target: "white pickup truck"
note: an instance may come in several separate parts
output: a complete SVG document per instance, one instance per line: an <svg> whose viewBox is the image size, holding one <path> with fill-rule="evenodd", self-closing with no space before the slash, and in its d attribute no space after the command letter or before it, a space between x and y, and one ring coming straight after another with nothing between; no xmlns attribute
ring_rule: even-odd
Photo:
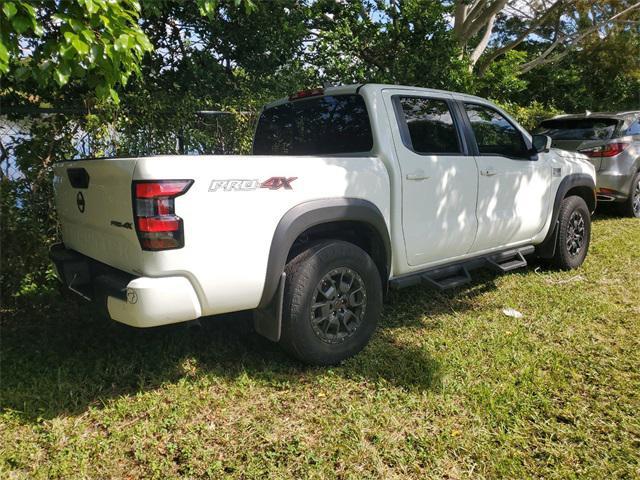
<svg viewBox="0 0 640 480"><path fill-rule="evenodd" d="M564 269L579 267L586 256L590 239L590 218L596 204L594 168L582 154L550 149L550 137L529 135L517 122L485 99L467 95L405 86L366 84L304 91L265 106L258 120L252 155L174 156L98 159L57 163L54 184L63 242L54 246L50 254L62 282L81 296L102 302L112 319L137 327L150 327L235 311L253 310L256 330L303 361L314 364L334 364L363 349L375 329L386 290L423 283L440 290L458 286L470 280L470 271L485 266L501 273L526 265L525 256L537 255Z"/></svg>

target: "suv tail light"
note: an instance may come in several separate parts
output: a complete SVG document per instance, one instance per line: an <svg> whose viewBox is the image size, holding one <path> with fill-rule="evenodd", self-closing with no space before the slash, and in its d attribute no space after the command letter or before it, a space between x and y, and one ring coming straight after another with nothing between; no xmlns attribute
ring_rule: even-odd
<svg viewBox="0 0 640 480"><path fill-rule="evenodd" d="M133 181L133 205L136 230L142 249L154 251L180 248L184 246L184 231L182 219L175 214L174 198L186 193L193 183L193 180L159 180L157 181Z"/></svg>
<svg viewBox="0 0 640 480"><path fill-rule="evenodd" d="M631 144L627 143L614 143L605 145L587 149L581 150L579 152L593 158L596 157L598 158L603 157L611 157L615 156L619 154L627 148Z"/></svg>

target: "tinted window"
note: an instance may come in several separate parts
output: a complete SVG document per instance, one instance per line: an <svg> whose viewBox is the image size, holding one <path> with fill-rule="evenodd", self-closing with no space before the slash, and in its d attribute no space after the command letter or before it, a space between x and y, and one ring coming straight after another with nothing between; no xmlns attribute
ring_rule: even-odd
<svg viewBox="0 0 640 480"><path fill-rule="evenodd" d="M556 140L606 140L612 138L613 135L619 122L615 119L608 119L587 118L583 119L557 119L547 120L541 123L539 132L547 135Z"/></svg>
<svg viewBox="0 0 640 480"><path fill-rule="evenodd" d="M496 111L487 107L473 104L465 104L465 108L473 130L480 154L493 154L502 155L510 157L528 157L528 150L525 144L521 133L506 118Z"/></svg>
<svg viewBox="0 0 640 480"><path fill-rule="evenodd" d="M640 120L636 120L627 130L626 135L640 135Z"/></svg>
<svg viewBox="0 0 640 480"><path fill-rule="evenodd" d="M339 96L327 96L290 102L264 110L258 122L254 142L253 154L264 155L274 154L281 155L315 155L362 152L371 150L373 141L367 109L362 97L358 95L341 95Z"/></svg>
<svg viewBox="0 0 640 480"><path fill-rule="evenodd" d="M418 153L460 153L457 133L449 107L445 101L425 98L404 97L399 100L410 138L411 145L406 145Z"/></svg>

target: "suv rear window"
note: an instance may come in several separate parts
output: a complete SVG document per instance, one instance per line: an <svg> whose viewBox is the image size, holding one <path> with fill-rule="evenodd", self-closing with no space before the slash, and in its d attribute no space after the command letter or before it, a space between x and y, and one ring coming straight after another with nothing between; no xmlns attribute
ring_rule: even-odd
<svg viewBox="0 0 640 480"><path fill-rule="evenodd" d="M556 140L607 140L613 137L613 135L619 123L617 119L599 118L589 118L587 119L558 119L543 121L540 125L540 133L545 134Z"/></svg>
<svg viewBox="0 0 640 480"><path fill-rule="evenodd" d="M370 151L373 146L373 140L367 108L361 95L345 95L327 96L290 102L264 110L258 121L253 146L253 153L257 155L315 155L365 152Z"/></svg>

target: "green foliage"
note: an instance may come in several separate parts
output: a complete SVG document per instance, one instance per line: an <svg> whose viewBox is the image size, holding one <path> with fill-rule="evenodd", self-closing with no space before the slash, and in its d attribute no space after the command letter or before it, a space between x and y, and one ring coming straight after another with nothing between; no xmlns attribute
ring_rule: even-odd
<svg viewBox="0 0 640 480"><path fill-rule="evenodd" d="M216 2L203 18L189 3L168 0L163 2L149 2L142 5L142 26L156 48L155 52L146 57L142 67L144 81L129 86L122 94L124 101L113 114L117 131L121 133L118 148L118 154L141 154L171 152L211 153L249 152L254 116L262 104L308 85L314 73L304 71L300 60L304 47L303 42L307 33L309 9L296 0L274 0L267 2ZM226 111L232 115L210 116L197 114L202 110Z"/></svg>
<svg viewBox="0 0 640 480"><path fill-rule="evenodd" d="M30 81L34 81L41 88L62 88L70 82L77 82L94 91L99 98L110 98L115 102L120 101L115 87L126 85L131 74L139 74L139 64L144 54L152 50L152 45L137 23L140 7L137 0L124 0L116 2L105 0L47 0L35 1L13 0L4 3L0 17L0 69L10 80L10 86L17 90L28 87Z"/></svg>
<svg viewBox="0 0 640 480"><path fill-rule="evenodd" d="M356 0L348 2L334 2L330 0L321 0L313 6L317 39L311 48L310 61L318 70L320 80L338 83L372 82L405 84L462 91L471 91L472 80L467 63L453 40L447 19L450 7L442 2L430 0L409 0L402 2L373 2L366 0Z"/></svg>
<svg viewBox="0 0 640 480"><path fill-rule="evenodd" d="M210 18L214 18L216 13L217 8L221 3L217 0L196 0L197 5L201 16L206 16ZM236 7L243 6L247 14L252 12L256 7L254 1L250 0L232 0L232 5Z"/></svg>
<svg viewBox="0 0 640 480"><path fill-rule="evenodd" d="M54 162L73 156L72 140L79 128L60 116L34 120L30 126L31 134L29 141L15 142L11 153L21 174L18 178L10 179L4 176L0 177L0 193L1 227L0 231L1 259L0 285L2 293L2 302L6 304L37 286L46 291L46 286L51 284L50 265L48 259L48 247L57 237L56 221L53 199L52 173L51 167Z"/></svg>
<svg viewBox="0 0 640 480"><path fill-rule="evenodd" d="M638 109L640 105L640 35L636 32L630 30L608 36L604 39L599 38L587 44L583 49L568 56L557 64L544 66L530 72L522 77L528 84L527 90L513 96L512 101L525 104L533 99L544 103L551 102L568 112L599 111L610 111L630 109Z"/></svg>
<svg viewBox="0 0 640 480"><path fill-rule="evenodd" d="M496 100L499 105L512 116L526 129L531 132L535 130L541 121L563 113L562 111L552 106L544 105L537 101L535 101L528 105L524 106L519 105L513 102L505 101L501 102Z"/></svg>
<svg viewBox="0 0 640 480"><path fill-rule="evenodd" d="M476 84L477 91L479 95L491 97L497 101L507 101L515 95L524 91L527 87L527 82L521 76L519 71L520 65L526 61L527 56L526 52L512 50L508 52L500 59L494 62L488 67L483 76L477 79Z"/></svg>

